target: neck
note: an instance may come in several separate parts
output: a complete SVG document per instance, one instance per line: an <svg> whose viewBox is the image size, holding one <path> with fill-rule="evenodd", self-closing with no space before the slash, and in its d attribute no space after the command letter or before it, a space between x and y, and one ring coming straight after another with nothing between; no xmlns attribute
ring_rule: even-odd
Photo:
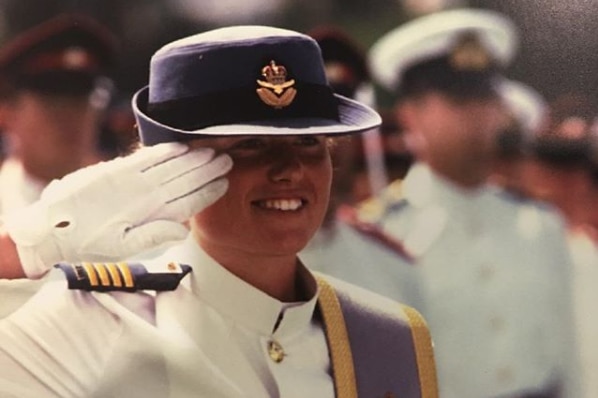
<svg viewBox="0 0 598 398"><path fill-rule="evenodd" d="M302 288L299 283L298 271L299 267L299 261L296 255L272 255L256 253L222 246L200 239L194 230L195 239L205 252L231 273L270 296L284 302L300 301L305 299Z"/></svg>
<svg viewBox="0 0 598 398"><path fill-rule="evenodd" d="M430 167L438 174L463 189L475 189L480 187L488 180L488 173L485 172L484 166L480 165L475 166L471 165L445 164L429 162Z"/></svg>

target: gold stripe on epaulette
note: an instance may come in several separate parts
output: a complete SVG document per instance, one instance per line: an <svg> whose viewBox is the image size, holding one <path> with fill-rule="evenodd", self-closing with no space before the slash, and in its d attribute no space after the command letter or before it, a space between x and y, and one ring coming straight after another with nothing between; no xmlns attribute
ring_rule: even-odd
<svg viewBox="0 0 598 398"><path fill-rule="evenodd" d="M100 280L101 285L104 286L110 286L111 282L108 273L104 264L102 263L94 263L93 265L96 270Z"/></svg>
<svg viewBox="0 0 598 398"><path fill-rule="evenodd" d="M121 262L117 264L117 265L120 270L123 277L125 283L125 287L132 288L134 287L134 281L129 267L127 263L123 262Z"/></svg>
<svg viewBox="0 0 598 398"><path fill-rule="evenodd" d="M98 277L95 269L91 263L84 262L82 264L86 272L90 285L90 286L94 287L99 285Z"/></svg>
<svg viewBox="0 0 598 398"><path fill-rule="evenodd" d="M111 277L113 286L116 287L122 287L122 280L118 267L113 263L107 263L106 266Z"/></svg>
<svg viewBox="0 0 598 398"><path fill-rule="evenodd" d="M377 223L384 214L385 210L384 202L379 199L374 197L366 200L360 203L356 206L357 212L357 217L360 221L364 222L373 223Z"/></svg>
<svg viewBox="0 0 598 398"><path fill-rule="evenodd" d="M395 203L403 198L403 180L395 180L386 187L384 191L385 202Z"/></svg>
<svg viewBox="0 0 598 398"><path fill-rule="evenodd" d="M344 318L341 307L333 287L325 280L322 277L316 276L317 282L320 288L320 292L318 300L319 309L322 315L325 327L325 332L332 364L334 384L337 398L358 398L357 385L352 354L351 348Z"/></svg>
<svg viewBox="0 0 598 398"><path fill-rule="evenodd" d="M435 363L433 351L433 346L429 330L424 319L417 310L405 305L401 305L407 316L412 333L412 337L415 349L421 392L421 398L438 398L438 389Z"/></svg>
<svg viewBox="0 0 598 398"><path fill-rule="evenodd" d="M357 212L357 216L360 221L375 224L379 223L386 213L389 207L402 200L403 194L402 180L394 181L386 187L376 196L367 199L356 205Z"/></svg>

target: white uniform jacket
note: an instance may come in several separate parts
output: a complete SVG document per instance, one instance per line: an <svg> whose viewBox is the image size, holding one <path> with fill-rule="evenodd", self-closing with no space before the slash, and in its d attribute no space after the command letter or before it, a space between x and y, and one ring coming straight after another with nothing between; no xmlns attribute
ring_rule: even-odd
<svg viewBox="0 0 598 398"><path fill-rule="evenodd" d="M446 398L520 397L540 391L562 389L562 397L579 398L577 376L578 364L575 354L572 315L571 266L562 220L555 213L532 202L526 202L487 186L472 191L465 191L438 176L427 165L417 164L411 169L403 183L403 203L393 203L379 221L379 225L386 233L403 242L406 249L417 261L416 283L419 287L420 303L412 303L428 322L435 347L440 396Z"/></svg>
<svg viewBox="0 0 598 398"><path fill-rule="evenodd" d="M28 205L38 200L45 185L43 182L38 180L27 174L20 162L16 159L10 157L4 161L0 167L0 220L2 215L9 211L18 209ZM7 316L19 307L38 291L42 285L44 280L29 280L25 279L17 280L10 280L0 279L0 318Z"/></svg>
<svg viewBox="0 0 598 398"><path fill-rule="evenodd" d="M96 264L62 264L70 286L126 289L138 283L155 283L156 279L184 278L175 290L153 293L118 291L107 292L67 290L64 280L49 283L31 300L12 315L0 321L0 397L34 397L122 397L165 398L216 397L317 397L356 398L358 390L368 396L391 394L393 390L407 398L437 398L436 381L431 342L425 324L415 311L385 298L348 285L339 290L339 280L334 288L321 277L315 278L305 267L300 267L298 276L309 300L295 303L282 303L242 281L210 258L191 237L153 260L144 261L143 265L152 272L132 276L132 270L139 270L140 263ZM186 276L182 270L191 264L194 271Z"/></svg>

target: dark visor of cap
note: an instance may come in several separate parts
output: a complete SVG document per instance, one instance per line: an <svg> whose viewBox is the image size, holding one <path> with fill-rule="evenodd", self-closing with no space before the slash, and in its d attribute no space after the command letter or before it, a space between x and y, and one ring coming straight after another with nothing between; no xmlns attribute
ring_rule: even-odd
<svg viewBox="0 0 598 398"><path fill-rule="evenodd" d="M293 86L297 91L294 101L286 107L278 108L265 104L258 95L255 87L216 92L198 96L157 103L150 103L147 107L147 114L153 119L165 125L182 130L194 130L218 125L239 124L255 121L274 120L297 118L319 118L339 121L338 102L329 86L316 84L297 83Z"/></svg>
<svg viewBox="0 0 598 398"><path fill-rule="evenodd" d="M403 97L413 96L430 91L439 91L457 99L493 98L497 96L496 85L495 83L498 71L494 66L485 69L477 70L455 70L450 66L446 57L441 58L417 65L406 70L401 78L400 85L398 92Z"/></svg>

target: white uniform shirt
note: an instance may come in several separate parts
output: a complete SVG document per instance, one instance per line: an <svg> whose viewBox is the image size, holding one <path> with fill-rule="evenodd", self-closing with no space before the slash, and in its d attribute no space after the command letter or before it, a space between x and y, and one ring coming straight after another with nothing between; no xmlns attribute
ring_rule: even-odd
<svg viewBox="0 0 598 398"><path fill-rule="evenodd" d="M404 242L407 249L417 258L418 280L422 302L415 306L427 320L434 343L441 398L475 398L516 396L546 387L556 380L563 382L571 398L577 397L575 377L576 362L572 355L574 343L571 314L570 265L562 223L555 215L532 204L521 203L496 192L493 188L484 187L472 192L463 190L434 174L427 166L419 164L412 167L403 184L406 204L383 219L383 230Z"/></svg>
<svg viewBox="0 0 598 398"><path fill-rule="evenodd" d="M0 167L0 214L3 214L11 210L18 209L30 204L38 200L46 184L30 175L25 171L21 162L16 159L8 157Z"/></svg>
<svg viewBox="0 0 598 398"><path fill-rule="evenodd" d="M597 306L598 300L598 245L589 236L582 232L570 232L569 241L572 252L574 265L574 294L575 318L578 346L581 363L580 373L582 378L583 394L579 397L590 398L598 397L598 349L598 310Z"/></svg>
<svg viewBox="0 0 598 398"><path fill-rule="evenodd" d="M146 264L157 269L164 269L170 261L191 265L194 270L175 291L158 293L155 297L145 294L115 293L109 294L65 291L64 283L51 283L17 312L0 322L0 397L128 397L252 397L334 397L334 391L327 345L322 327L313 315L318 295L314 277L302 267L302 275L314 295L308 302L285 304L267 295L234 276L206 255L193 240L189 239ZM283 361L277 363L270 357L268 346L271 341L276 341L284 351Z"/></svg>
<svg viewBox="0 0 598 398"><path fill-rule="evenodd" d="M26 173L21 163L16 159L10 157L4 161L0 167L0 216L7 212L21 208L30 204L38 200L45 185L43 182ZM43 284L42 280L35 281L26 279L18 280L10 280L0 279L0 318L7 316L19 307L31 297Z"/></svg>

